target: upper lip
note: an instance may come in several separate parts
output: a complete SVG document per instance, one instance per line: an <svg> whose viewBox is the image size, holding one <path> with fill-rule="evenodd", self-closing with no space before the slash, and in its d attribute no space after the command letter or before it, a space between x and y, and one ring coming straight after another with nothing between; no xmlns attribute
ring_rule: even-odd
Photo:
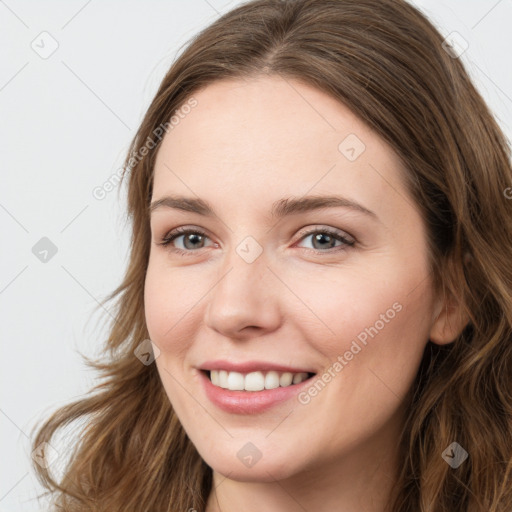
<svg viewBox="0 0 512 512"><path fill-rule="evenodd" d="M232 371L242 373L249 373L257 371L271 371L297 373L315 373L312 369L291 367L279 364L263 361L232 362L225 360L213 360L211 361L207 361L201 364L199 368L201 370L221 370Z"/></svg>

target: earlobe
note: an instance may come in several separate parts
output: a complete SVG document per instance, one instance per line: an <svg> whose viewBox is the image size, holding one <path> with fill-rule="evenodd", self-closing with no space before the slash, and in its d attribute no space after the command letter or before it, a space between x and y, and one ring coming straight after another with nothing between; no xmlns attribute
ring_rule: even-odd
<svg viewBox="0 0 512 512"><path fill-rule="evenodd" d="M452 297L451 300L446 300L442 302L440 307L438 306L431 329L429 339L434 343L441 345L449 344L457 338L469 322L469 318L463 309L462 305Z"/></svg>

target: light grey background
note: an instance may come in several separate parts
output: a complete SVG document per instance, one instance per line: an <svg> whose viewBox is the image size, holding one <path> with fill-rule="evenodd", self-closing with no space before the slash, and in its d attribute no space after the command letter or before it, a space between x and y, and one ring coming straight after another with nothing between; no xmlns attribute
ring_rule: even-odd
<svg viewBox="0 0 512 512"><path fill-rule="evenodd" d="M206 25L240 2L219 0L117 1L80 0L68 2L0 0L0 130L1 152L0 225L2 240L0 275L1 374L0 393L0 511L9 512L44 510L33 497L41 490L29 465L32 425L58 407L91 389L95 376L83 365L79 352L94 357L107 333L108 312L96 307L120 283L127 261L130 234L125 222L124 191L113 190L100 199L93 197L93 190L108 181L118 171L130 141L159 84L181 46ZM470 44L461 58L510 139L512 135L512 0L424 0L414 2L431 18L445 37L456 31ZM42 263L31 250L45 236L57 247L57 254ZM47 55L57 43L56 52Z"/></svg>

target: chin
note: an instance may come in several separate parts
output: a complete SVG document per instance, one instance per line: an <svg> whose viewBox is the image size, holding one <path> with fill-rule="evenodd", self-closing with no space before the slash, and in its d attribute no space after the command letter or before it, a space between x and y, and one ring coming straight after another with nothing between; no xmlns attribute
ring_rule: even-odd
<svg viewBox="0 0 512 512"><path fill-rule="evenodd" d="M225 477L238 482L269 483L284 480L293 475L293 472L288 469L285 469L262 463L259 467L247 468L240 468L236 467L232 464L218 465L210 466L215 472Z"/></svg>
<svg viewBox="0 0 512 512"><path fill-rule="evenodd" d="M295 474L298 471L296 459L294 464L289 464L293 459L292 455L286 460L280 458L278 459L271 454L266 455L262 454L260 459L253 463L249 458L244 461L243 453L238 456L239 449L233 449L233 456L230 455L231 450L226 450L220 453L201 454L203 459L216 473L220 474L229 479L241 482L272 482L285 479Z"/></svg>

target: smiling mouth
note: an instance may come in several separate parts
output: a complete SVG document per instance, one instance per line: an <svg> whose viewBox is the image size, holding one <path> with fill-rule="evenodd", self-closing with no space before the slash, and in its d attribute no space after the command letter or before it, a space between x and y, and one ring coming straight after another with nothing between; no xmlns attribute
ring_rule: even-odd
<svg viewBox="0 0 512 512"><path fill-rule="evenodd" d="M222 370L201 370L207 377L214 386L232 391L241 391L254 392L275 389L281 387L288 387L299 384L311 378L317 374L302 372L298 373L270 371L259 371L244 373Z"/></svg>

